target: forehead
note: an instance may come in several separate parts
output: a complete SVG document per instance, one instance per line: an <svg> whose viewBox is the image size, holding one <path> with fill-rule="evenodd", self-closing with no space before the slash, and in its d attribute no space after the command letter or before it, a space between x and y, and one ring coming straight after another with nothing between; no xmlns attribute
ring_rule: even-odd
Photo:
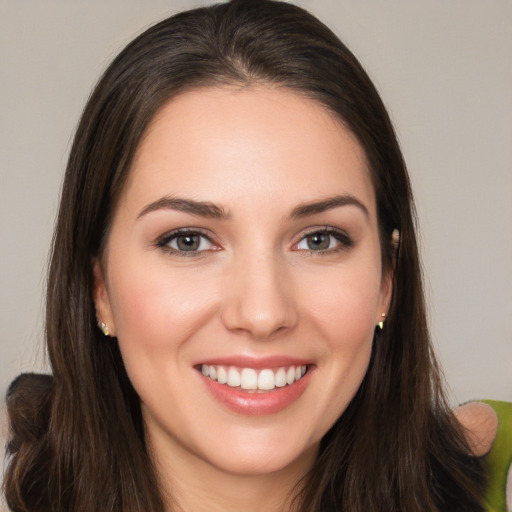
<svg viewBox="0 0 512 512"><path fill-rule="evenodd" d="M218 202L266 204L274 200L282 204L321 198L336 193L352 193L368 203L369 211L374 207L373 189L363 149L351 132L326 108L316 101L287 89L260 86L237 89L227 87L197 89L182 94L174 98L161 108L148 127L138 147L121 202L138 202L139 206L166 194L176 194L198 199Z"/></svg>

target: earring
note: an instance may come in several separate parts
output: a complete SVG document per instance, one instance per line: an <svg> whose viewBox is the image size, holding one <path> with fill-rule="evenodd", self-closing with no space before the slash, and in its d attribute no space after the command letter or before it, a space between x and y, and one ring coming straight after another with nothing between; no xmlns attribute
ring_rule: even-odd
<svg viewBox="0 0 512 512"><path fill-rule="evenodd" d="M381 316L383 320L382 320L377 324L380 330L383 330L384 325L384 321L386 317L386 313L382 313Z"/></svg>
<svg viewBox="0 0 512 512"><path fill-rule="evenodd" d="M400 242L400 232L398 229L394 229L392 233L392 243L395 249L399 247L398 246Z"/></svg>
<svg viewBox="0 0 512 512"><path fill-rule="evenodd" d="M101 322L99 327L105 336L110 336L110 331L108 325L103 322Z"/></svg>

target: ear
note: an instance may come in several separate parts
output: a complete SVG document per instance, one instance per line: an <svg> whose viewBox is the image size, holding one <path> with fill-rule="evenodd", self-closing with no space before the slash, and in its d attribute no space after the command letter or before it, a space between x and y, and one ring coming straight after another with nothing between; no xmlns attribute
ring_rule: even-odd
<svg viewBox="0 0 512 512"><path fill-rule="evenodd" d="M392 267L388 269L383 271L381 282L379 305L379 309L377 313L376 325L383 320L382 313L387 314L389 310L393 289L393 280L394 272Z"/></svg>
<svg viewBox="0 0 512 512"><path fill-rule="evenodd" d="M115 336L116 330L105 279L105 275L99 258L94 258L92 262L93 282L93 299L95 304L96 314L98 325L105 324L108 328L108 336Z"/></svg>

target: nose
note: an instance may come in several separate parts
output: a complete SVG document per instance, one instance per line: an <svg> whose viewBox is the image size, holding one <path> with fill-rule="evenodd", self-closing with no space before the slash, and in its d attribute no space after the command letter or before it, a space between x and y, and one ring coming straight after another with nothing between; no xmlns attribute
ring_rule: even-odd
<svg viewBox="0 0 512 512"><path fill-rule="evenodd" d="M276 257L253 257L240 261L235 270L231 269L225 292L226 299L223 306L222 321L227 329L260 340L269 339L274 335L293 328L298 322L298 313L294 298L292 280L284 267Z"/></svg>

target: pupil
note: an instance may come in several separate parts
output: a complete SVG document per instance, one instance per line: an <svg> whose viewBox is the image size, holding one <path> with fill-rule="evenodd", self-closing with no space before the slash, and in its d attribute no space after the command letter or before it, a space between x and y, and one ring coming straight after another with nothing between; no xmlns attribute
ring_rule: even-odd
<svg viewBox="0 0 512 512"><path fill-rule="evenodd" d="M190 251L197 250L199 246L200 241L198 235L186 235L180 236L177 240L177 245L179 250L186 251Z"/></svg>
<svg viewBox="0 0 512 512"><path fill-rule="evenodd" d="M313 250L323 250L329 248L329 235L322 233L317 233L312 235L308 236L307 240L309 248Z"/></svg>

